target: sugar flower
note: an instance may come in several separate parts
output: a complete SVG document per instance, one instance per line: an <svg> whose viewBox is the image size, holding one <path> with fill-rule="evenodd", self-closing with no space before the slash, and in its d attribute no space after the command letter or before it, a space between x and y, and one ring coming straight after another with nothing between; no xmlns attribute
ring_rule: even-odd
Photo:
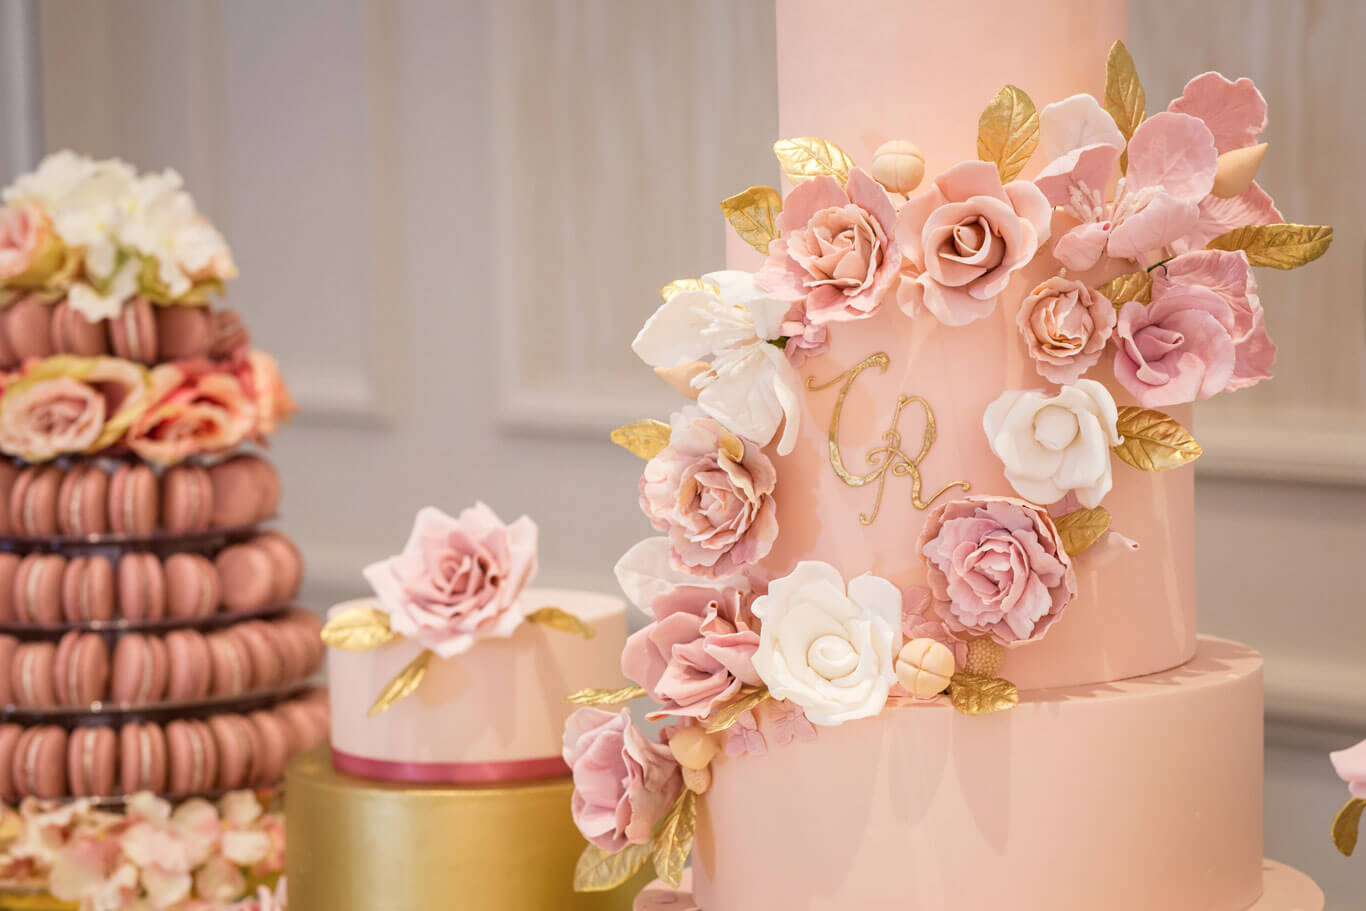
<svg viewBox="0 0 1366 911"><path fill-rule="evenodd" d="M1058 276L1052 276L1040 283L1023 301L1017 313L1017 325L1039 374L1052 382L1063 384L1075 382L1099 361L1116 323L1115 307L1106 297L1082 282Z"/></svg>

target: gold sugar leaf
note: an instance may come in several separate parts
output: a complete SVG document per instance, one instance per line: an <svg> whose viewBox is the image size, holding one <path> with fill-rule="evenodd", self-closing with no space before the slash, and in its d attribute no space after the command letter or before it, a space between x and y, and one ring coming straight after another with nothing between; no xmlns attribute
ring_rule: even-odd
<svg viewBox="0 0 1366 911"><path fill-rule="evenodd" d="M320 634L323 642L331 647L351 651L365 651L380 647L398 636L391 630L388 615L375 607L358 606L343 611L327 621Z"/></svg>
<svg viewBox="0 0 1366 911"><path fill-rule="evenodd" d="M575 892L598 892L611 890L624 883L643 867L650 858L652 847L648 844L628 844L619 852L611 854L590 843L585 848L577 861L574 873L573 888Z"/></svg>
<svg viewBox="0 0 1366 911"><path fill-rule="evenodd" d="M1344 804L1335 816L1332 827L1332 835L1335 846L1345 856L1351 856L1355 849L1358 839L1360 821L1364 810L1366 810L1366 799L1353 797Z"/></svg>
<svg viewBox="0 0 1366 911"><path fill-rule="evenodd" d="M567 697L567 701L574 704L588 706L619 705L647 695L643 687L636 686L630 686L618 689L606 689L590 688L577 691Z"/></svg>
<svg viewBox="0 0 1366 911"><path fill-rule="evenodd" d="M671 428L669 424L649 418L634 421L613 430L610 435L611 441L639 457L648 460L667 447L671 436Z"/></svg>
<svg viewBox="0 0 1366 911"><path fill-rule="evenodd" d="M696 793L684 788L679 798L661 824L654 838L653 849L654 870L658 878L675 889L680 885L683 871L694 840L696 821Z"/></svg>
<svg viewBox="0 0 1366 911"><path fill-rule="evenodd" d="M1014 179L1024 168L1040 142L1040 120L1034 104L1026 92L1014 85L1006 85L999 91L980 116L977 152L980 160L994 163L1003 183Z"/></svg>
<svg viewBox="0 0 1366 911"><path fill-rule="evenodd" d="M665 302L669 301L674 295L683 291L703 291L716 292L715 287L699 278L693 279L679 279L671 282L660 288L660 294Z"/></svg>
<svg viewBox="0 0 1366 911"><path fill-rule="evenodd" d="M1207 243L1207 249L1231 251L1242 250L1252 265L1288 270L1308 264L1326 253L1333 239L1332 226L1288 224L1270 224L1239 227L1217 237Z"/></svg>
<svg viewBox="0 0 1366 911"><path fill-rule="evenodd" d="M1104 98L1104 107L1112 117L1126 140L1132 137L1135 131L1145 118L1145 94L1131 55L1123 41L1116 40L1110 49L1106 65L1106 78ZM1121 154L1121 171L1127 171L1127 149Z"/></svg>
<svg viewBox="0 0 1366 911"><path fill-rule="evenodd" d="M972 715L992 713L1014 708L1019 703L1019 692L1015 684L1003 678L989 677L960 672L953 675L950 688L950 698L953 705L959 712Z"/></svg>
<svg viewBox="0 0 1366 911"><path fill-rule="evenodd" d="M1125 303L1135 300L1145 304L1151 302L1153 280L1151 274L1146 269L1121 275L1097 287L1097 291L1109 299L1117 310L1121 309Z"/></svg>
<svg viewBox="0 0 1366 911"><path fill-rule="evenodd" d="M832 176L844 184L854 164L851 158L835 143L815 137L803 137L776 141L774 145L774 151L783 172L794 184L813 177L822 176Z"/></svg>
<svg viewBox="0 0 1366 911"><path fill-rule="evenodd" d="M397 702L414 692L425 677L430 663L435 654L431 650L424 650L400 671L384 688L366 715L372 717L385 711Z"/></svg>
<svg viewBox="0 0 1366 911"><path fill-rule="evenodd" d="M578 617L560 608L552 606L546 606L533 611L526 615L525 619L529 622L545 626L558 631L578 635L586 639L592 639L596 634L594 629Z"/></svg>
<svg viewBox="0 0 1366 911"><path fill-rule="evenodd" d="M1057 528L1065 550L1069 556L1075 557L1087 549L1109 530L1112 522L1112 515L1103 507L1078 509L1055 518L1054 523Z"/></svg>
<svg viewBox="0 0 1366 911"><path fill-rule="evenodd" d="M1203 452L1202 448L1185 427L1165 413L1136 406L1119 406L1117 429L1122 438L1120 445L1113 447L1113 452L1130 465L1143 471L1162 471L1180 467L1195 461Z"/></svg>
<svg viewBox="0 0 1366 911"><path fill-rule="evenodd" d="M782 200L778 190L767 186L753 186L722 201L719 206L725 216L740 237L761 253L768 255L770 242L779 236L776 219L782 208Z"/></svg>
<svg viewBox="0 0 1366 911"><path fill-rule="evenodd" d="M737 699L720 709L706 727L707 733L716 733L726 731L735 724L744 713L751 710L772 697L766 687L743 690Z"/></svg>

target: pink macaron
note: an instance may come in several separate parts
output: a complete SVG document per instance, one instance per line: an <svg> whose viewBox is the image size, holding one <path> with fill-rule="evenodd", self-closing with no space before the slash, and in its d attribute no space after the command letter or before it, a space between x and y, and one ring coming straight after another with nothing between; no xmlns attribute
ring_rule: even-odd
<svg viewBox="0 0 1366 911"><path fill-rule="evenodd" d="M215 632L206 636L212 670L210 692L215 697L229 697L239 695L252 689L252 668L250 655L240 635L230 629Z"/></svg>
<svg viewBox="0 0 1366 911"><path fill-rule="evenodd" d="M169 557L164 565L166 583L167 615L174 618L202 618L212 614L218 610L221 599L220 577L214 562L198 553L177 553Z"/></svg>
<svg viewBox="0 0 1366 911"><path fill-rule="evenodd" d="M162 525L165 530L172 533L197 532L209 528L213 517L213 486L207 469L197 464L182 464L170 468L163 472L161 480L161 503Z"/></svg>
<svg viewBox="0 0 1366 911"><path fill-rule="evenodd" d="M58 705L55 684L55 666L56 646L49 641L21 643L17 649L10 670L10 682L14 703L22 708L49 708Z"/></svg>
<svg viewBox="0 0 1366 911"><path fill-rule="evenodd" d="M47 537L59 534L57 508L59 491L63 473L58 467L50 465L35 465L22 470L11 488L8 504L10 525L15 534Z"/></svg>
<svg viewBox="0 0 1366 911"><path fill-rule="evenodd" d="M257 536L251 540L250 544L265 552L271 562L273 587L271 595L271 604L284 604L291 600L297 593L302 580L304 570L302 557L296 546L287 537L277 532L269 532Z"/></svg>
<svg viewBox="0 0 1366 911"><path fill-rule="evenodd" d="M119 357L145 364L157 363L158 355L158 341L157 324L152 305L143 297L136 297L125 302L119 314L109 320L109 334L112 351Z"/></svg>
<svg viewBox="0 0 1366 911"><path fill-rule="evenodd" d="M126 552L120 558L117 569L118 614L128 620L156 620L166 615L167 599L164 571L161 561L153 553L137 552Z"/></svg>
<svg viewBox="0 0 1366 911"><path fill-rule="evenodd" d="M273 595L277 586L274 579L275 563L264 549L258 548L249 543L229 546L217 554L214 562L221 585L221 599L226 610L238 612L259 610L274 603Z"/></svg>
<svg viewBox="0 0 1366 911"><path fill-rule="evenodd" d="M110 531L124 535L146 535L156 530L159 512L158 482L155 472L144 463L122 464L110 478L108 510Z"/></svg>
<svg viewBox="0 0 1366 911"><path fill-rule="evenodd" d="M51 308L35 295L29 295L16 301L0 312L0 332L4 337L8 351L16 364L31 358L45 358L53 354L50 325L51 321Z"/></svg>
<svg viewBox="0 0 1366 911"><path fill-rule="evenodd" d="M165 728L169 768L168 781L169 791L178 794L189 794L213 789L218 777L218 757L216 743L207 725L200 721L178 719L167 724Z"/></svg>
<svg viewBox="0 0 1366 911"><path fill-rule="evenodd" d="M113 651L110 692L112 702L124 705L146 706L160 702L165 698L169 679L169 656L167 644L159 636L131 633L120 638Z"/></svg>
<svg viewBox="0 0 1366 911"><path fill-rule="evenodd" d="M312 651L302 638L305 634L302 628L289 623L267 623L270 638L277 653L280 657L282 666L281 677L282 682L294 682L302 679L308 674Z"/></svg>
<svg viewBox="0 0 1366 911"><path fill-rule="evenodd" d="M68 737L67 752L67 771L71 794L80 797L108 796L113 794L117 777L116 762L118 751L117 736L112 728L100 726L75 728Z"/></svg>
<svg viewBox="0 0 1366 911"><path fill-rule="evenodd" d="M217 787L226 790L236 789L249 786L252 782L252 773L255 760L255 740L252 736L251 725L243 716L235 714L215 715L207 722L215 743L218 757L218 774Z"/></svg>
<svg viewBox="0 0 1366 911"><path fill-rule="evenodd" d="M115 616L116 591L114 567L109 558L102 555L85 556L80 555L70 558L63 572L61 597L63 616L69 622L108 621Z"/></svg>
<svg viewBox="0 0 1366 911"><path fill-rule="evenodd" d="M102 534L108 531L108 499L109 475L97 465L86 463L73 467L63 475L58 491L56 516L58 528L62 534L81 537Z"/></svg>
<svg viewBox="0 0 1366 911"><path fill-rule="evenodd" d="M251 676L253 689L266 689L276 686L282 682L284 673L284 664L273 640L272 631L269 625L261 621L252 621L234 626L233 631L242 641L249 656L252 671Z"/></svg>
<svg viewBox="0 0 1366 911"><path fill-rule="evenodd" d="M90 321L64 299L52 307L50 331L53 351L60 354L71 354L90 357L108 354L108 335L104 320Z"/></svg>
<svg viewBox="0 0 1366 911"><path fill-rule="evenodd" d="M119 732L119 768L121 789L126 795L141 791L164 792L167 786L167 773L168 769L166 737L163 730L158 724L134 722L124 725Z"/></svg>
<svg viewBox="0 0 1366 911"><path fill-rule="evenodd" d="M11 678L15 660L20 643L16 637L9 635L0 635L0 706L14 705L14 696Z"/></svg>
<svg viewBox="0 0 1366 911"><path fill-rule="evenodd" d="M0 724L0 799L12 802L18 797L14 775L15 758L18 742L25 729L19 725L11 723Z"/></svg>
<svg viewBox="0 0 1366 911"><path fill-rule="evenodd" d="M71 630L60 639L54 659L54 683L58 704L75 707L86 707L103 699L108 689L110 670L109 648L102 638L94 633Z"/></svg>
<svg viewBox="0 0 1366 911"><path fill-rule="evenodd" d="M19 555L9 552L0 552L0 622L11 623L21 619L17 613L14 582L21 560Z"/></svg>
<svg viewBox="0 0 1366 911"><path fill-rule="evenodd" d="M12 525L9 506L11 499L11 491L21 471L21 467L6 459L0 459L0 535L6 536L19 533L18 529Z"/></svg>
<svg viewBox="0 0 1366 911"><path fill-rule="evenodd" d="M14 611L18 620L29 624L52 625L62 622L61 592L67 559L59 554L28 554L20 560L14 576L13 585Z"/></svg>
<svg viewBox="0 0 1366 911"><path fill-rule="evenodd" d="M208 356L214 340L213 318L207 306L171 305L156 308L157 338L160 357L164 360L185 360Z"/></svg>
<svg viewBox="0 0 1366 911"><path fill-rule="evenodd" d="M269 462L256 455L242 454L218 463L209 469L214 488L214 527L224 528L238 526L264 520L274 513L279 497L279 483L277 474Z"/></svg>
<svg viewBox="0 0 1366 911"><path fill-rule="evenodd" d="M323 623L319 616L311 611L297 607L289 610L275 622L289 623L302 628L305 632L303 639L312 649L312 658L310 665L315 670L322 666L325 659L326 647L321 638Z"/></svg>
<svg viewBox="0 0 1366 911"><path fill-rule="evenodd" d="M15 790L22 796L33 796L45 798L65 797L67 790L67 733L60 727L46 725L26 729L18 739L11 769Z"/></svg>
<svg viewBox="0 0 1366 911"><path fill-rule="evenodd" d="M182 629L167 633L164 639L167 651L169 672L166 696L169 701L191 701L203 699L208 695L212 680L212 668L209 650L204 636L196 630Z"/></svg>
<svg viewBox="0 0 1366 911"><path fill-rule="evenodd" d="M289 735L291 754L315 748L323 744L327 737L327 730L319 724L319 716L299 700L290 700L276 706L273 710Z"/></svg>
<svg viewBox="0 0 1366 911"><path fill-rule="evenodd" d="M271 712L262 710L251 713L248 718L256 730L260 740L260 749L256 756L253 778L256 785L260 786L271 785L280 781L283 776L285 764L289 756L289 747L290 739L281 720Z"/></svg>

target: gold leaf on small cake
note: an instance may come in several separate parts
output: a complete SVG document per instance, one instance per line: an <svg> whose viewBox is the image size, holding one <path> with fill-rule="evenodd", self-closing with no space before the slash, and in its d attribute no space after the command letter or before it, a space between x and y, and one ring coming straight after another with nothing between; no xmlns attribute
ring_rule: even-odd
<svg viewBox="0 0 1366 911"><path fill-rule="evenodd" d="M1122 274L1097 287L1097 291L1109 299L1117 310L1130 301L1138 301L1145 304L1151 301L1153 280L1151 274L1145 270Z"/></svg>
<svg viewBox="0 0 1366 911"><path fill-rule="evenodd" d="M1233 251L1242 250L1252 265L1288 270L1308 264L1323 255L1328 250L1333 238L1333 230L1330 226L1289 224L1243 225L1217 237L1207 243L1207 249Z"/></svg>
<svg viewBox="0 0 1366 911"><path fill-rule="evenodd" d="M651 459L668 445L671 435L671 428L669 424L649 418L634 421L613 430L610 435L611 441L639 457L647 460Z"/></svg>
<svg viewBox="0 0 1366 911"><path fill-rule="evenodd" d="M327 621L320 634L324 643L335 648L352 651L366 651L382 646L398 636L390 628L388 615L377 608L366 606L359 606L343 610Z"/></svg>
<svg viewBox="0 0 1366 911"><path fill-rule="evenodd" d="M654 839L653 856L655 870L657 877L672 887L677 888L680 884L683 871L694 840L696 821L696 793L685 788L669 813L661 823Z"/></svg>
<svg viewBox="0 0 1366 911"><path fill-rule="evenodd" d="M753 709L771 697L767 687L743 690L737 699L718 710L713 718L706 726L707 733L716 733L726 731L735 724L744 713Z"/></svg>
<svg viewBox="0 0 1366 911"><path fill-rule="evenodd" d="M671 282L660 288L660 294L665 302L669 301L674 295L683 291L695 291L699 290L713 292L717 290L714 286L700 279L679 279Z"/></svg>
<svg viewBox="0 0 1366 911"><path fill-rule="evenodd" d="M552 606L546 606L528 613L525 618L529 622L547 627L562 632L575 634L587 639L592 639L595 635L595 630L581 619L565 610Z"/></svg>
<svg viewBox="0 0 1366 911"><path fill-rule="evenodd" d="M1014 179L1024 168L1040 142L1040 125L1038 113L1029 95L1015 85L1006 85L999 91L980 116L977 149L979 160L995 163L1003 183Z"/></svg>
<svg viewBox="0 0 1366 911"><path fill-rule="evenodd" d="M575 892L597 892L610 890L624 883L643 867L651 856L651 844L629 844L616 854L610 854L593 844L588 844L580 856L575 866L573 886Z"/></svg>
<svg viewBox="0 0 1366 911"><path fill-rule="evenodd" d="M1103 507L1078 509L1055 518L1054 521L1067 554L1074 557L1082 553L1108 531L1112 522L1112 515Z"/></svg>
<svg viewBox="0 0 1366 911"><path fill-rule="evenodd" d="M397 702L414 692L424 679L434 654L431 650L423 650L420 654L401 670L385 687L367 713L370 718L385 711Z"/></svg>
<svg viewBox="0 0 1366 911"><path fill-rule="evenodd" d="M1180 467L1195 461L1204 452L1199 444L1184 426L1165 413L1136 406L1119 406L1117 429L1123 441L1112 450L1129 465L1144 471L1162 471Z"/></svg>
<svg viewBox="0 0 1366 911"><path fill-rule="evenodd" d="M566 698L568 702L579 705L596 706L622 704L647 695L643 687L636 686L629 686L617 689L606 689L590 688L577 691Z"/></svg>
<svg viewBox="0 0 1366 911"><path fill-rule="evenodd" d="M952 704L961 713L974 715L1013 709L1019 702L1019 692L1015 684L1003 678L989 677L960 672L953 676L949 691Z"/></svg>
<svg viewBox="0 0 1366 911"><path fill-rule="evenodd" d="M781 196L776 189L766 186L753 186L720 202L720 208L739 236L762 254L768 255L770 242L779 236L776 219L782 208Z"/></svg>
<svg viewBox="0 0 1366 911"><path fill-rule="evenodd" d="M1132 57L1123 41L1117 40L1111 47L1107 60L1104 106L1125 138L1129 140L1144 119L1146 102L1145 94ZM1127 148L1121 155L1121 170L1127 171Z"/></svg>
<svg viewBox="0 0 1366 911"><path fill-rule="evenodd" d="M1355 849L1358 839L1360 821L1364 810L1366 810L1366 800L1353 797L1344 804L1335 816L1332 827L1332 835L1335 846L1344 856L1351 856Z"/></svg>
<svg viewBox="0 0 1366 911"><path fill-rule="evenodd" d="M813 177L822 176L832 176L844 184L854 164L851 158L835 143L815 137L802 137L777 141L774 145L774 151L783 172L794 184Z"/></svg>

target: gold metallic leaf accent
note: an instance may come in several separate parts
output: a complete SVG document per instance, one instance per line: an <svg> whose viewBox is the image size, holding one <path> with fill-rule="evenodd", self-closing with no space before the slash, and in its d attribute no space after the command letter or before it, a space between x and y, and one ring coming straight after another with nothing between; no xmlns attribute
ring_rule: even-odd
<svg viewBox="0 0 1366 911"><path fill-rule="evenodd" d="M693 279L679 279L671 282L660 288L660 294L665 302L669 301L674 295L683 291L695 291L699 290L715 292L717 288L699 278Z"/></svg>
<svg viewBox="0 0 1366 911"><path fill-rule="evenodd" d="M1123 41L1116 40L1110 49L1106 65L1106 80L1104 98L1104 107L1110 114L1126 140L1132 137L1135 131L1145 118L1145 94L1131 55ZM1127 171L1127 148L1120 157L1121 171Z"/></svg>
<svg viewBox="0 0 1366 911"><path fill-rule="evenodd" d="M579 635L585 639L591 639L597 634L594 629L578 617L558 607L546 606L528 613L525 618L528 622L546 626L557 631Z"/></svg>
<svg viewBox="0 0 1366 911"><path fill-rule="evenodd" d="M590 688L577 691L567 697L567 701L574 704L588 706L619 705L647 695L645 689L639 686L630 686L618 689L606 689Z"/></svg>
<svg viewBox="0 0 1366 911"><path fill-rule="evenodd" d="M1118 410L1117 429L1122 438L1122 443L1112 450L1129 465L1144 471L1163 471L1183 466L1192 462L1202 455L1203 449L1185 427L1165 413L1136 406L1120 406Z"/></svg>
<svg viewBox="0 0 1366 911"><path fill-rule="evenodd" d="M685 865L693 844L696 824L696 793L684 788L679 798L661 824L654 838L653 857L655 871L658 878L674 888L679 886Z"/></svg>
<svg viewBox="0 0 1366 911"><path fill-rule="evenodd" d="M737 699L718 710L706 727L706 733L718 733L727 730L735 724L744 713L751 710L771 698L769 691L766 686L753 689L747 689L742 691Z"/></svg>
<svg viewBox="0 0 1366 911"><path fill-rule="evenodd" d="M1078 509L1055 518L1054 521L1067 554L1074 557L1082 553L1108 531L1112 522L1112 515L1103 507Z"/></svg>
<svg viewBox="0 0 1366 911"><path fill-rule="evenodd" d="M628 844L619 852L611 854L590 843L585 848L577 861L574 873L573 888L575 892L598 892L611 890L624 883L643 867L650 858L652 847L648 844Z"/></svg>
<svg viewBox="0 0 1366 911"><path fill-rule="evenodd" d="M1151 301L1153 280L1151 274L1146 269L1121 275L1097 287L1097 291L1109 299L1117 310L1121 309L1125 303L1135 300L1145 304Z"/></svg>
<svg viewBox="0 0 1366 911"><path fill-rule="evenodd" d="M1288 270L1308 264L1326 253L1333 239L1332 226L1288 224L1269 224L1265 225L1252 225L1236 228L1211 240L1206 249L1244 252L1252 265Z"/></svg>
<svg viewBox="0 0 1366 911"><path fill-rule="evenodd" d="M960 672L953 675L950 687L950 698L953 705L959 712L972 715L991 713L1015 708L1019 701L1019 692L1015 684L1003 678L981 676Z"/></svg>
<svg viewBox="0 0 1366 911"><path fill-rule="evenodd" d="M400 671L385 687L367 713L369 718L385 711L397 702L414 692L425 677L430 663L435 654L431 650L424 650Z"/></svg>
<svg viewBox="0 0 1366 911"><path fill-rule="evenodd" d="M647 460L651 459L668 445L671 435L671 428L669 424L649 418L637 420L614 429L610 435L611 441L639 457Z"/></svg>
<svg viewBox="0 0 1366 911"><path fill-rule="evenodd" d="M1040 142L1040 127L1039 116L1034 104L1026 92L1018 87L1008 84L1002 88L987 106L979 118L979 132L977 142L977 152L980 160L994 163L1003 183L1014 179L1024 168Z"/></svg>
<svg viewBox="0 0 1366 911"><path fill-rule="evenodd" d="M833 176L843 184L847 181L850 169L854 166L852 159L835 143L815 137L802 137L777 141L774 145L774 151L783 172L794 184L813 177L822 176Z"/></svg>
<svg viewBox="0 0 1366 911"><path fill-rule="evenodd" d="M753 186L720 202L720 208L740 237L761 253L768 255L770 242L780 236L775 221L782 208L782 200L778 190L767 186Z"/></svg>
<svg viewBox="0 0 1366 911"><path fill-rule="evenodd" d="M388 615L375 607L360 606L345 610L328 620L321 632L321 640L330 647L351 651L365 651L380 647L398 636L391 630Z"/></svg>
<svg viewBox="0 0 1366 911"><path fill-rule="evenodd" d="M1332 826L1332 835L1335 846L1344 856L1351 856L1355 849L1358 839L1360 821L1364 810L1366 810L1366 799L1353 797L1342 806L1335 817Z"/></svg>

